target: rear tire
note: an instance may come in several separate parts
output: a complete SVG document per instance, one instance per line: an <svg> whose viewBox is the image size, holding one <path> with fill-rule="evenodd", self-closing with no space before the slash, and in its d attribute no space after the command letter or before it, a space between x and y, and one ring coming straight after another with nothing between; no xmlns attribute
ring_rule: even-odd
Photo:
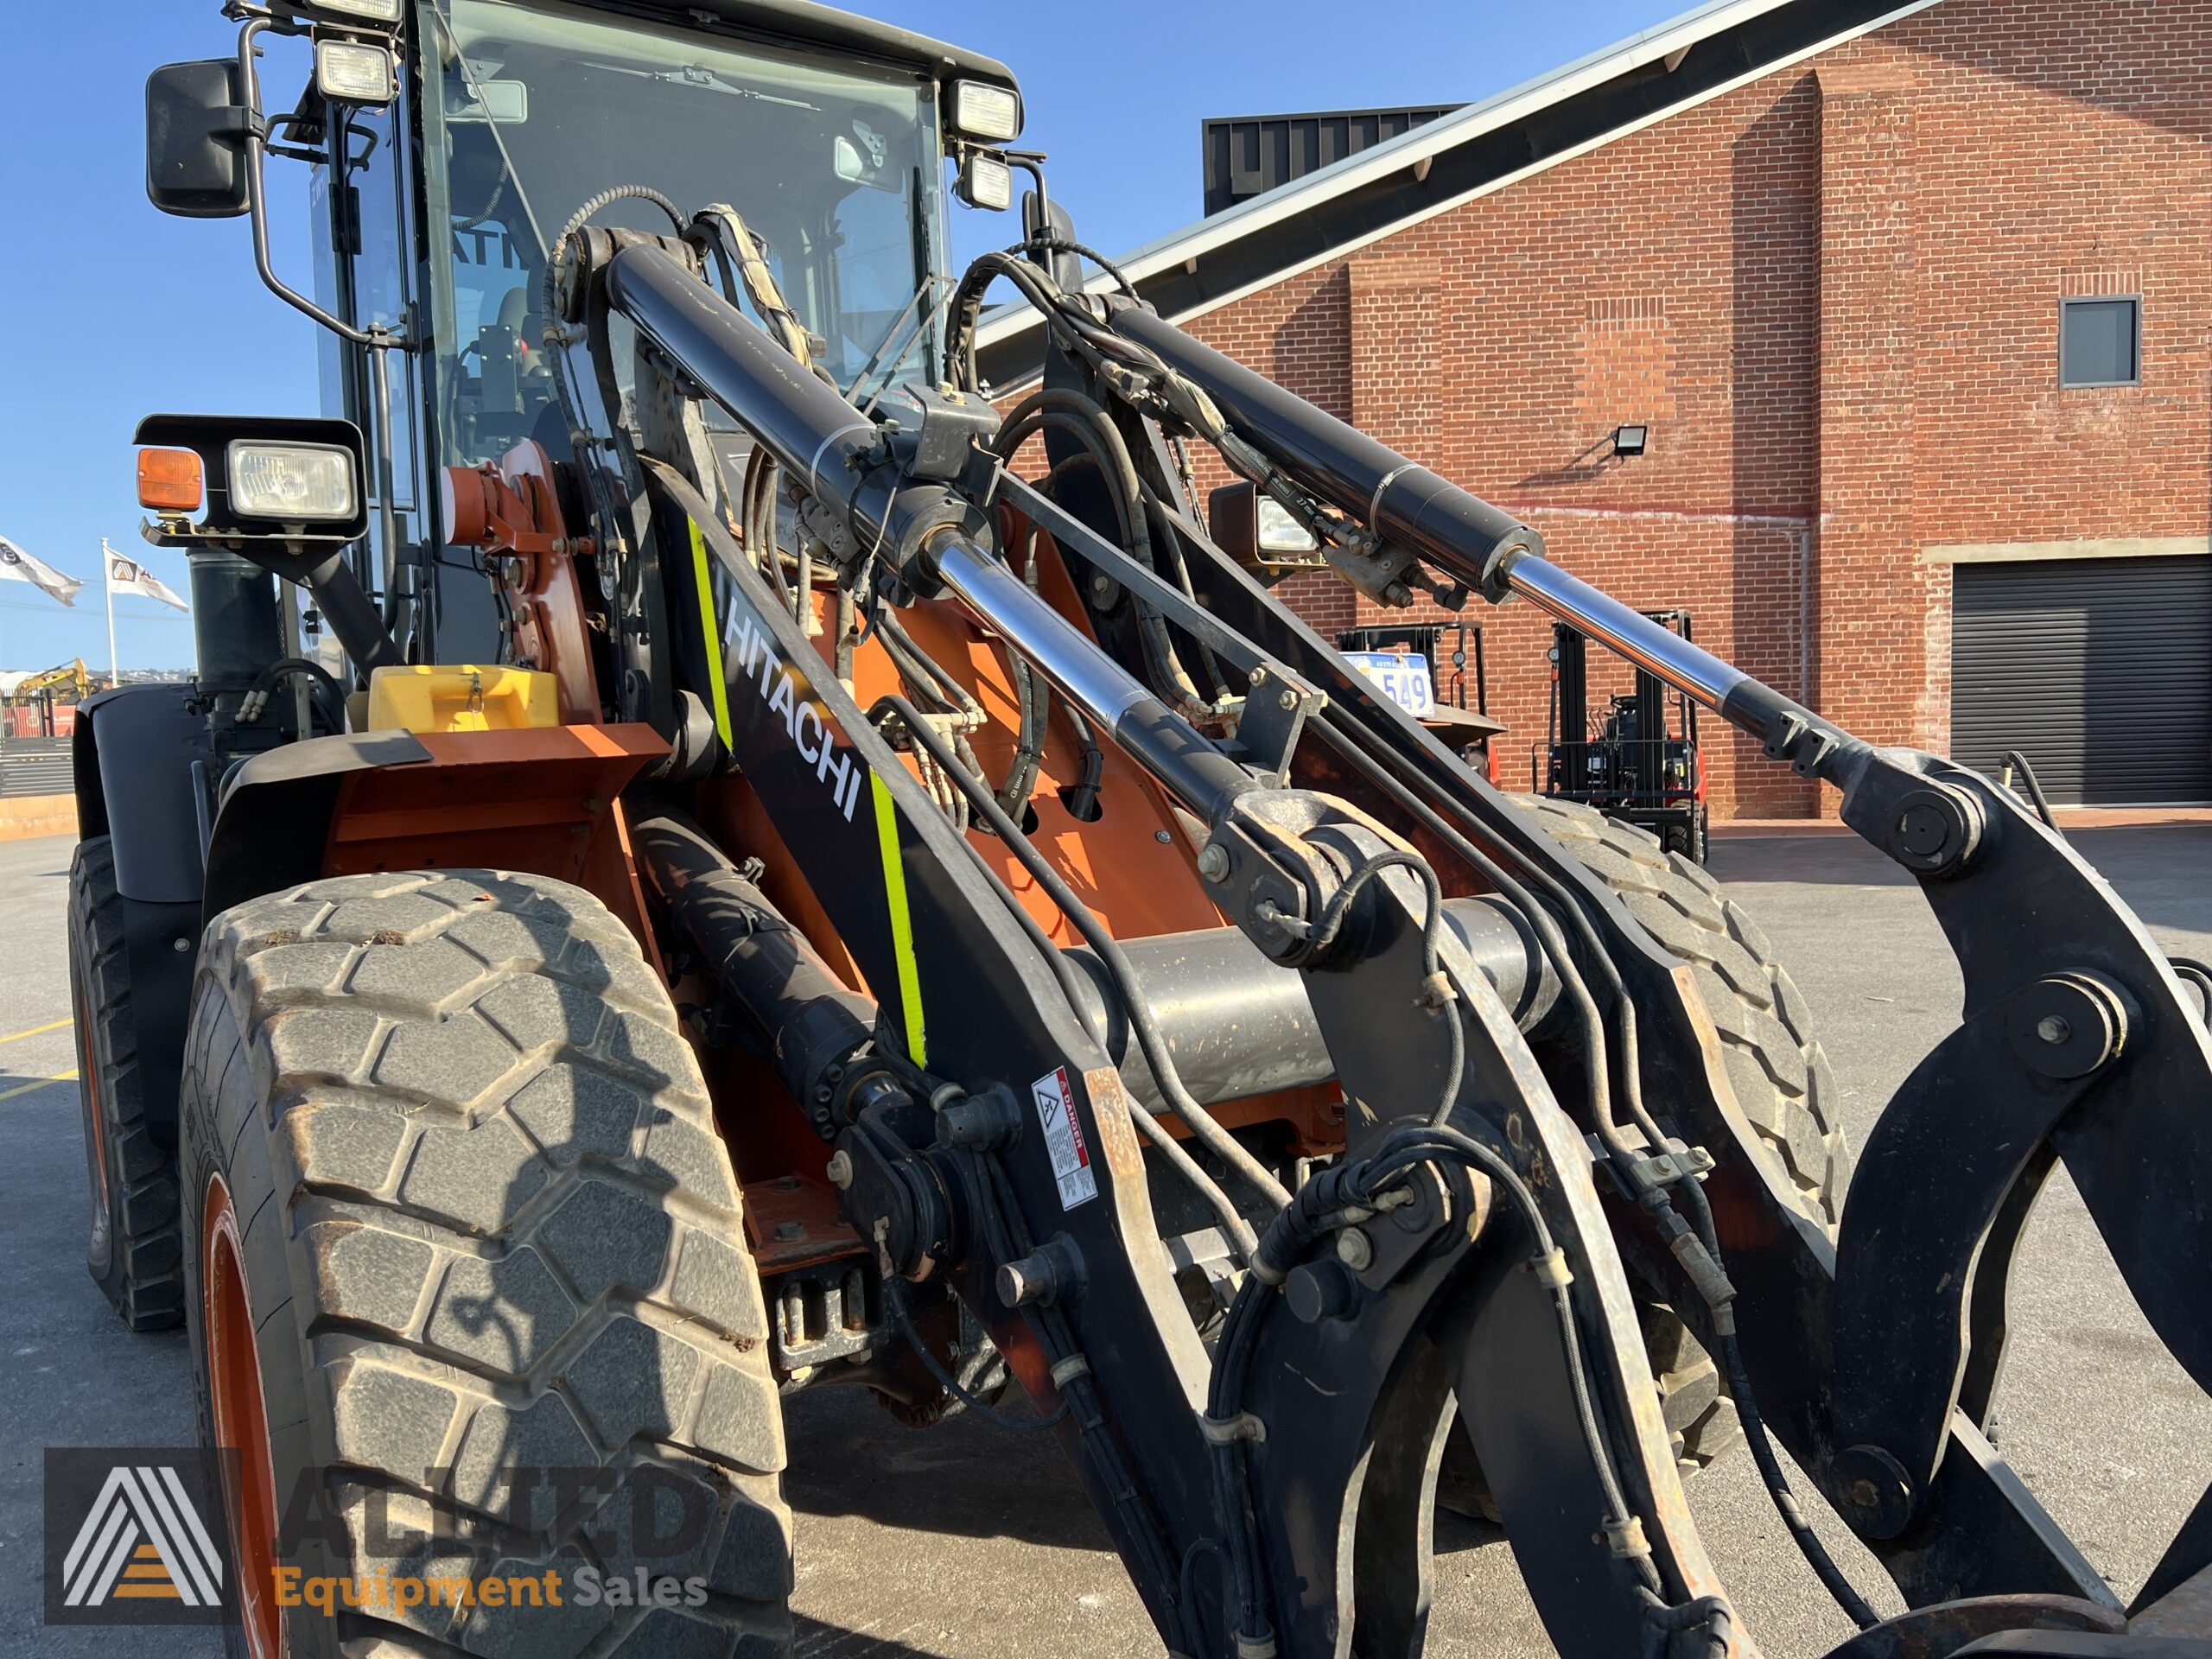
<svg viewBox="0 0 2212 1659"><path fill-rule="evenodd" d="M1565 851L1601 879L1663 950L1692 966L1702 1000L1719 1033L1731 1086L1781 1185L1802 1212L1834 1236L1851 1176L1852 1159L1840 1122L1840 1092L1821 1046L1809 1032L1809 1009L1758 927L1697 861L1667 850L1647 831L1579 803L1510 794ZM1694 1473L1742 1443L1742 1431L1714 1363L1665 1303L1651 1297L1632 1278L1654 1378L1683 1476ZM1456 1512L1496 1522L1498 1515L1465 1435L1450 1436L1439 1487L1439 1501Z"/></svg>
<svg viewBox="0 0 2212 1659"><path fill-rule="evenodd" d="M273 1563L315 1577L522 1580L558 1573L561 1605L264 1609L232 1633L234 1651L412 1655L710 1654L764 1659L790 1648L790 1520L779 1488L785 1449L761 1294L743 1230L738 1191L699 1071L664 989L624 926L582 890L535 875L470 873L337 877L243 905L215 918L204 941L185 1059L182 1151L195 1382L204 1442L264 1441L227 1504L233 1539L276 1530ZM585 1567L627 1592L636 1571L677 1582L675 1606L587 1598Z"/></svg>
<svg viewBox="0 0 2212 1659"><path fill-rule="evenodd" d="M130 1330L143 1332L173 1328L184 1321L184 1282L175 1154L156 1141L147 1121L130 997L130 971L122 900L116 887L111 840L104 836L79 843L71 868L68 950L91 1210L86 1261L91 1275Z"/></svg>

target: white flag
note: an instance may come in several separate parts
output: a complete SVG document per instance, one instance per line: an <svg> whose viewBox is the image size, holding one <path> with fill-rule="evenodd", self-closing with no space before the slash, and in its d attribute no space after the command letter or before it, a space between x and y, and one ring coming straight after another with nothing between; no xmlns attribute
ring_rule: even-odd
<svg viewBox="0 0 2212 1659"><path fill-rule="evenodd" d="M73 598L85 584L58 571L21 550L3 537L0 537L0 579L29 582L67 607L73 607Z"/></svg>
<svg viewBox="0 0 2212 1659"><path fill-rule="evenodd" d="M137 593L152 598L181 610L188 610L189 606L143 566L106 548L103 543L106 556L107 588L111 594Z"/></svg>

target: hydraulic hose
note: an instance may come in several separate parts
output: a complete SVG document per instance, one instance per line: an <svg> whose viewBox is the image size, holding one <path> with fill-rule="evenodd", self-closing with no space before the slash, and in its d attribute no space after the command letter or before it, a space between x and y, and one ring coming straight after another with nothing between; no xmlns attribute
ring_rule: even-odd
<svg viewBox="0 0 2212 1659"><path fill-rule="evenodd" d="M979 781L955 771L955 781L1113 974L1135 1033L1163 1094L1193 1137L1277 1209L1289 1202L1289 1195L1268 1170L1188 1093L1122 950ZM1132 1116L1185 1178L1198 1186L1243 1255L1249 1257L1254 1241L1253 1230L1235 1205L1155 1119L1132 1101ZM943 766L951 756L904 698L887 697L878 702L906 718L917 742L932 749Z"/></svg>

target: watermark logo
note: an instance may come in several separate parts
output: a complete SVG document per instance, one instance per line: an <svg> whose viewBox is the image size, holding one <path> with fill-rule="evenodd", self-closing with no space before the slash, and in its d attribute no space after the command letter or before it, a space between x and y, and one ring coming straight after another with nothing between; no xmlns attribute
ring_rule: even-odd
<svg viewBox="0 0 2212 1659"><path fill-rule="evenodd" d="M418 1609L697 1608L709 1600L709 1579L696 1572L720 1512L701 1484L655 1470L512 1466L477 1500L475 1518L464 1521L439 1507L428 1532L393 1524L389 1493L372 1491L358 1516L336 1504L328 1470L312 1466L296 1471L266 1559L239 1564L232 1560L223 1491L238 1476L237 1452L168 1448L48 1448L45 1454L45 1620L51 1624L218 1624L236 1620L241 1598L272 1604L296 1618L338 1617L356 1610L405 1621ZM506 1548L515 1532L547 1532L567 1540L554 1559L518 1571ZM454 1470L426 1469L424 1491L451 1491Z"/></svg>
<svg viewBox="0 0 2212 1659"><path fill-rule="evenodd" d="M221 1624L233 1616L234 1580L223 1544L220 1465L215 1454L170 1448L48 1448L45 1454L45 1618L48 1624Z"/></svg>

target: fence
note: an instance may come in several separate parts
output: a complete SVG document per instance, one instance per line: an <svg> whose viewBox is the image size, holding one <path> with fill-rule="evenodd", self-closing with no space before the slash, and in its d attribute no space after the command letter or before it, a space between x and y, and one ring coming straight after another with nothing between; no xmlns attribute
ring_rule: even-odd
<svg viewBox="0 0 2212 1659"><path fill-rule="evenodd" d="M0 798L68 795L72 792L71 743L68 739L29 739L0 736Z"/></svg>

